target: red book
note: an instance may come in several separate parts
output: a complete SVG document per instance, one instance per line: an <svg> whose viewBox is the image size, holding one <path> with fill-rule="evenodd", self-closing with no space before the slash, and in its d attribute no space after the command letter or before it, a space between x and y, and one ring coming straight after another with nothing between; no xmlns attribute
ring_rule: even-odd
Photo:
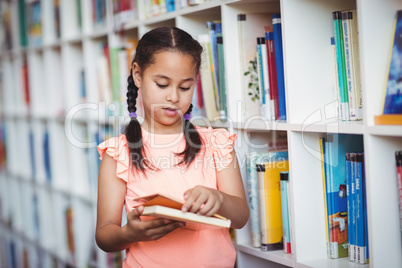
<svg viewBox="0 0 402 268"><path fill-rule="evenodd" d="M264 30L266 30L265 35L265 40L267 51L269 78L270 92L270 101L271 107L274 107L274 113L272 113L272 116L275 116L275 120L280 118L279 103L278 92L278 88L277 75L275 55L274 44L274 38L273 31L268 27Z"/></svg>
<svg viewBox="0 0 402 268"><path fill-rule="evenodd" d="M23 83L24 97L25 103L29 109L30 101L29 84L29 78L28 69L28 65L26 61L25 60L22 67Z"/></svg>

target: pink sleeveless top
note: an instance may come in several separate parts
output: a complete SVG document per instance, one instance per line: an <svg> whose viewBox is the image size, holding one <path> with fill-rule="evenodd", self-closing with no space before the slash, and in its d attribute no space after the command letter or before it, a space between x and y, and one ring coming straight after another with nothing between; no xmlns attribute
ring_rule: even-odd
<svg viewBox="0 0 402 268"><path fill-rule="evenodd" d="M148 170L145 175L132 172L130 168L129 152L125 135L106 140L97 147L101 160L105 152L117 161L116 176L127 183L127 188L125 206L127 213L134 206L140 206L131 199L156 193L165 193L182 200L185 191L195 186L200 185L217 189L217 181L216 174L228 166L232 160L231 153L237 136L224 129L217 129L196 127L204 143L201 151L191 165L187 168L183 166L174 166L178 161L174 153L182 152L185 147L184 134L153 134L142 129L143 141L148 159L160 170L153 172ZM219 229L200 226L198 230L179 228L160 239L156 241L139 242L131 245L126 251L126 257L122 267L234 267L236 253L230 237L228 229Z"/></svg>

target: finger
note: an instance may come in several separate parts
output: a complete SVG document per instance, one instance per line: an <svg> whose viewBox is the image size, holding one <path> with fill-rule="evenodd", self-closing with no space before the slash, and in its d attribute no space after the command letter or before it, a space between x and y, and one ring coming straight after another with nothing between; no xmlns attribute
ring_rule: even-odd
<svg viewBox="0 0 402 268"><path fill-rule="evenodd" d="M177 222L175 221L147 230L147 236L151 238L149 239L155 240L159 239L162 237L175 230L178 228L185 226L185 223L183 222Z"/></svg>
<svg viewBox="0 0 402 268"><path fill-rule="evenodd" d="M203 206L199 209L198 214L203 215L207 215L214 207L214 202L207 201Z"/></svg>
<svg viewBox="0 0 402 268"><path fill-rule="evenodd" d="M189 210L189 211L193 213L197 213L200 209L202 205L204 205L207 201L207 196L205 195L200 194L192 204Z"/></svg>
<svg viewBox="0 0 402 268"><path fill-rule="evenodd" d="M129 220L140 220L140 217L139 217L142 213L144 209L143 205L133 209L128 213L127 218Z"/></svg>
<svg viewBox="0 0 402 268"><path fill-rule="evenodd" d="M183 206L182 207L182 211L187 212L185 211L189 211L193 203L197 198L198 197L198 193L195 191L190 190L186 192L184 196L185 200L186 200Z"/></svg>

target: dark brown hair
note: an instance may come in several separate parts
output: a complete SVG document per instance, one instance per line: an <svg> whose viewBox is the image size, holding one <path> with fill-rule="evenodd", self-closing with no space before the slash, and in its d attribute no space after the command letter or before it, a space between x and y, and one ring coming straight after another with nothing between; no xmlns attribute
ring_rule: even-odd
<svg viewBox="0 0 402 268"><path fill-rule="evenodd" d="M178 52L192 57L196 65L196 69L198 73L201 63L202 46L186 32L176 27L160 27L152 30L146 33L140 40L136 49L136 53L132 63L137 63L142 72L150 65L155 62L155 54L166 51ZM129 148L131 161L137 171L143 172L147 169L156 170L146 158L145 150L143 146L141 128L139 123L136 117L132 117L125 129L125 133ZM199 152L203 142L198 132L189 120L185 120L183 132L185 133L186 145L184 151L177 154L181 159L178 165L184 164L188 166L192 163ZM136 99L138 95L138 87L135 85L131 70L128 78L127 97L128 111L131 113L136 112ZM190 115L192 108L192 103L186 113Z"/></svg>

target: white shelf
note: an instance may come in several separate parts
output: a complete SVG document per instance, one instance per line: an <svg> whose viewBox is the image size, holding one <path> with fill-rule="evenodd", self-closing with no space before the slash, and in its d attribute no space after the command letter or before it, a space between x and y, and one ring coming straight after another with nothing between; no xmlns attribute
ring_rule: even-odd
<svg viewBox="0 0 402 268"><path fill-rule="evenodd" d="M294 267L295 263L295 259L293 254L284 254L282 250L270 251L262 251L258 248L254 248L249 245L235 244L235 247L238 251L263 259L277 263L291 267Z"/></svg>
<svg viewBox="0 0 402 268"><path fill-rule="evenodd" d="M370 265L368 264L359 264L352 262L351 262L346 258L342 258L340 259L321 259L306 261L300 263L296 263L295 267L300 268L322 267L341 268L363 268L370 267Z"/></svg>

